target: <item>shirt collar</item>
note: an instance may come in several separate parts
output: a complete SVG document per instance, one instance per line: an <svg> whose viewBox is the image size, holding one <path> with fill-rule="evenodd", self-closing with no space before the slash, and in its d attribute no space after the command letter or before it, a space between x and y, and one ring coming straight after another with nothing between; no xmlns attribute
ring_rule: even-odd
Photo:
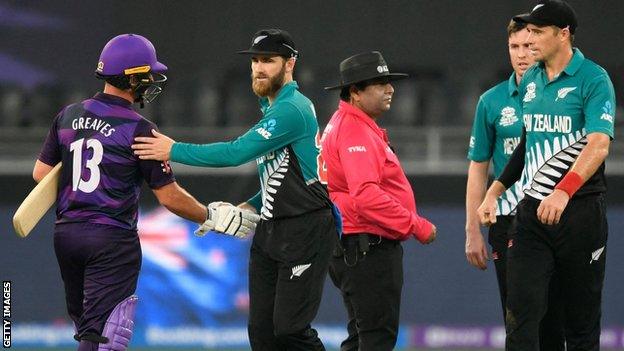
<svg viewBox="0 0 624 351"><path fill-rule="evenodd" d="M297 89L298 89L298 85L296 81L292 81L288 83L287 83L280 88L273 102L273 104L274 104L280 100L282 100L285 96L289 94L293 91ZM267 97L261 97L259 100L260 105L263 110L267 109L270 106L269 101Z"/></svg>
<svg viewBox="0 0 624 351"><path fill-rule="evenodd" d="M382 137L384 141L388 142L387 134L385 129L379 127L373 118L372 118L363 111L357 107L342 100L339 103L338 109L343 111L347 114L349 114L353 116L367 125L376 133Z"/></svg>
<svg viewBox="0 0 624 351"><path fill-rule="evenodd" d="M125 99L118 96L105 93L101 92L99 92L94 95L93 99L109 104L112 104L130 108L132 107L132 103L129 101Z"/></svg>
<svg viewBox="0 0 624 351"><path fill-rule="evenodd" d="M512 72L511 76L508 81L508 92L510 97L512 97L517 94L518 94L518 85L516 81L516 73L514 72Z"/></svg>
<svg viewBox="0 0 624 351"><path fill-rule="evenodd" d="M573 48L573 55L570 61L564 70L565 73L571 76L575 74L580 68L585 58L581 51L577 48Z"/></svg>
<svg viewBox="0 0 624 351"><path fill-rule="evenodd" d="M577 48L573 48L573 55L568 65L564 68L563 72L570 76L574 75L580 68L583 63L585 58L581 51ZM544 62L539 62L538 65L542 71L545 71L545 66Z"/></svg>

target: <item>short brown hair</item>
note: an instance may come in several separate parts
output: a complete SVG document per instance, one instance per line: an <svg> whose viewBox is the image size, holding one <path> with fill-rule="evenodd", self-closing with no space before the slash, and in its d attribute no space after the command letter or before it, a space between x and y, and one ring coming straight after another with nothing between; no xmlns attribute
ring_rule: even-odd
<svg viewBox="0 0 624 351"><path fill-rule="evenodd" d="M513 34L522 30L526 28L526 23L522 22L514 21L512 18L509 23L507 27L508 37L509 37ZM527 15L525 14L521 14L520 16Z"/></svg>

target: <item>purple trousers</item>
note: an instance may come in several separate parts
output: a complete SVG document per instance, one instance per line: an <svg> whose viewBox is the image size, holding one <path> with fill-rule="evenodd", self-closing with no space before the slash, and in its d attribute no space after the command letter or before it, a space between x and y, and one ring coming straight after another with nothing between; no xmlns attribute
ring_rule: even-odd
<svg viewBox="0 0 624 351"><path fill-rule="evenodd" d="M101 335L105 322L115 306L135 292L142 259L141 249L137 232L109 225L82 222L61 224L56 225L54 240L55 251L64 284L68 313L75 324L78 338L86 333Z"/></svg>

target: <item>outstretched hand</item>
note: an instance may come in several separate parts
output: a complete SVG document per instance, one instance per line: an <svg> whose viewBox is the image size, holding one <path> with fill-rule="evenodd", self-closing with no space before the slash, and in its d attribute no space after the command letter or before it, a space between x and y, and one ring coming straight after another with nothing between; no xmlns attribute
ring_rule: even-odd
<svg viewBox="0 0 624 351"><path fill-rule="evenodd" d="M131 146L134 151L134 154L138 156L142 160L152 160L165 161L169 160L172 147L175 141L167 136L152 129L152 133L155 137L137 137L134 139L136 143Z"/></svg>

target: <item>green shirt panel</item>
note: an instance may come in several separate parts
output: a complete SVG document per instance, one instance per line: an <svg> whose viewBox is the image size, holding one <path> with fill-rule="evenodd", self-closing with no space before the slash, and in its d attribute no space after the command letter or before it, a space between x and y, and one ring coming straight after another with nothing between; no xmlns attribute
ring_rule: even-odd
<svg viewBox="0 0 624 351"><path fill-rule="evenodd" d="M468 159L473 161L480 162L492 161L495 179L499 176L520 141L523 127L520 111L517 86L514 72L509 79L498 84L481 95L476 110L472 130L468 154ZM507 215L512 214L517 204L523 198L522 188L519 184L506 191L498 200L497 215Z"/></svg>

